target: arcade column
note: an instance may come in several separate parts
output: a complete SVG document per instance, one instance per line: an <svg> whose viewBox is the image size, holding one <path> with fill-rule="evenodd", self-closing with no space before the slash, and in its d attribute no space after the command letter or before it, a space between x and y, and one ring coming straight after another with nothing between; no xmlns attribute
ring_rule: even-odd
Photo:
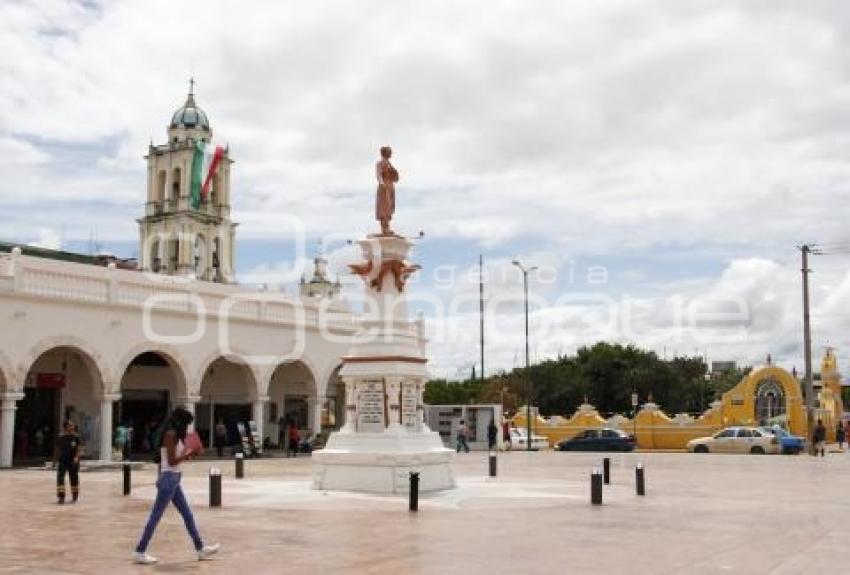
<svg viewBox="0 0 850 575"><path fill-rule="evenodd" d="M252 419L255 423L257 427L257 432L260 439L260 443L257 447L261 453L263 450L264 434L265 412L265 406L270 397L266 396L265 397L261 397L253 401L252 406Z"/></svg>
<svg viewBox="0 0 850 575"><path fill-rule="evenodd" d="M17 408L16 402L24 397L24 393L8 393L0 395L0 467L11 467L13 456L15 423L15 412Z"/></svg>
<svg viewBox="0 0 850 575"><path fill-rule="evenodd" d="M100 444L98 454L99 459L103 461L108 461L112 459L113 414L113 403L121 399L121 394L104 394L101 398L100 420L101 424L100 437Z"/></svg>

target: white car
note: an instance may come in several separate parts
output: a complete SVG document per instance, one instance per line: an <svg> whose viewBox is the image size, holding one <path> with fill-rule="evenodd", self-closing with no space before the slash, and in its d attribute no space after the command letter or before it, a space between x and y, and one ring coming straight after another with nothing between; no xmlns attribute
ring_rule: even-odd
<svg viewBox="0 0 850 575"><path fill-rule="evenodd" d="M688 442L687 451L695 453L739 453L762 454L777 454L781 452L781 445L779 439L773 434L765 430L752 427L740 427L736 426L723 429L712 436L695 439Z"/></svg>
<svg viewBox="0 0 850 575"><path fill-rule="evenodd" d="M527 449L527 429L511 428L511 445L512 449L521 450ZM547 436L540 436L533 433L532 435L531 450L549 449L549 442Z"/></svg>

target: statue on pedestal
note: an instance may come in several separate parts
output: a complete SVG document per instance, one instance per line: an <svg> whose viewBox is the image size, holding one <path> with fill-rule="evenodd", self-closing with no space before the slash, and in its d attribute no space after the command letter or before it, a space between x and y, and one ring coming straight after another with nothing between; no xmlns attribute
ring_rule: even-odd
<svg viewBox="0 0 850 575"><path fill-rule="evenodd" d="M395 183L399 181L399 176L398 171L394 168L390 162L392 151L389 146L385 146L380 149L381 158L376 164L376 175L378 183L376 198L376 219L380 222L382 235L394 235L389 225L395 210Z"/></svg>
<svg viewBox="0 0 850 575"><path fill-rule="evenodd" d="M409 473L414 468L420 475L419 491L427 492L454 488L456 484L452 464L454 451L445 447L439 433L430 430L425 421L423 389L429 378L423 324L411 322L408 316L405 289L406 280L420 267L406 260L414 242L391 230L390 225L395 209L395 185L400 176L390 162L391 148L383 147L375 167L378 184L375 209L382 230L356 241L362 251L358 262L348 264L351 271L361 277L365 284L364 313L338 373L346 387L346 422L341 430L330 435L324 448L312 453L314 489L358 491L387 494L403 494L409 490Z"/></svg>

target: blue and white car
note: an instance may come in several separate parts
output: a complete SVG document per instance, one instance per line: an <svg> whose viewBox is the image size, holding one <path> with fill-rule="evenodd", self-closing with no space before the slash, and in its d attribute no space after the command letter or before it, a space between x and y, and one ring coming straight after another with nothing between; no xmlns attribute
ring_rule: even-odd
<svg viewBox="0 0 850 575"><path fill-rule="evenodd" d="M806 439L792 434L782 427L776 425L771 427L760 427L760 429L770 433L779 438L781 451L782 454L798 454L806 450Z"/></svg>

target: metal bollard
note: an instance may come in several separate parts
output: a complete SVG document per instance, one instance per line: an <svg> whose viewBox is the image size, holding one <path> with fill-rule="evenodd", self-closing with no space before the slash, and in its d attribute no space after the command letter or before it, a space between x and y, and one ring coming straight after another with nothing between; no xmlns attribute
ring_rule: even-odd
<svg viewBox="0 0 850 575"><path fill-rule="evenodd" d="M492 452L489 455L489 477L497 477L497 455Z"/></svg>
<svg viewBox="0 0 850 575"><path fill-rule="evenodd" d="M129 463L123 463L123 495L126 496L130 495L131 491L131 467Z"/></svg>
<svg viewBox="0 0 850 575"><path fill-rule="evenodd" d="M602 474L599 468L594 468L591 475L591 503L595 505L602 505L602 480L603 482Z"/></svg>
<svg viewBox="0 0 850 575"><path fill-rule="evenodd" d="M603 483L607 485L610 484L610 458L606 456L603 460Z"/></svg>
<svg viewBox="0 0 850 575"><path fill-rule="evenodd" d="M412 512L418 512L419 479L419 472L410 472L409 477L409 510Z"/></svg>
<svg viewBox="0 0 850 575"><path fill-rule="evenodd" d="M221 473L220 469L215 468L211 468L209 472L209 507L221 507L222 499L222 488Z"/></svg>
<svg viewBox="0 0 850 575"><path fill-rule="evenodd" d="M645 496L645 481L644 468L642 462L639 462L636 467L636 494L639 496Z"/></svg>
<svg viewBox="0 0 850 575"><path fill-rule="evenodd" d="M240 452L235 454L235 476L238 480L244 477L244 454Z"/></svg>

